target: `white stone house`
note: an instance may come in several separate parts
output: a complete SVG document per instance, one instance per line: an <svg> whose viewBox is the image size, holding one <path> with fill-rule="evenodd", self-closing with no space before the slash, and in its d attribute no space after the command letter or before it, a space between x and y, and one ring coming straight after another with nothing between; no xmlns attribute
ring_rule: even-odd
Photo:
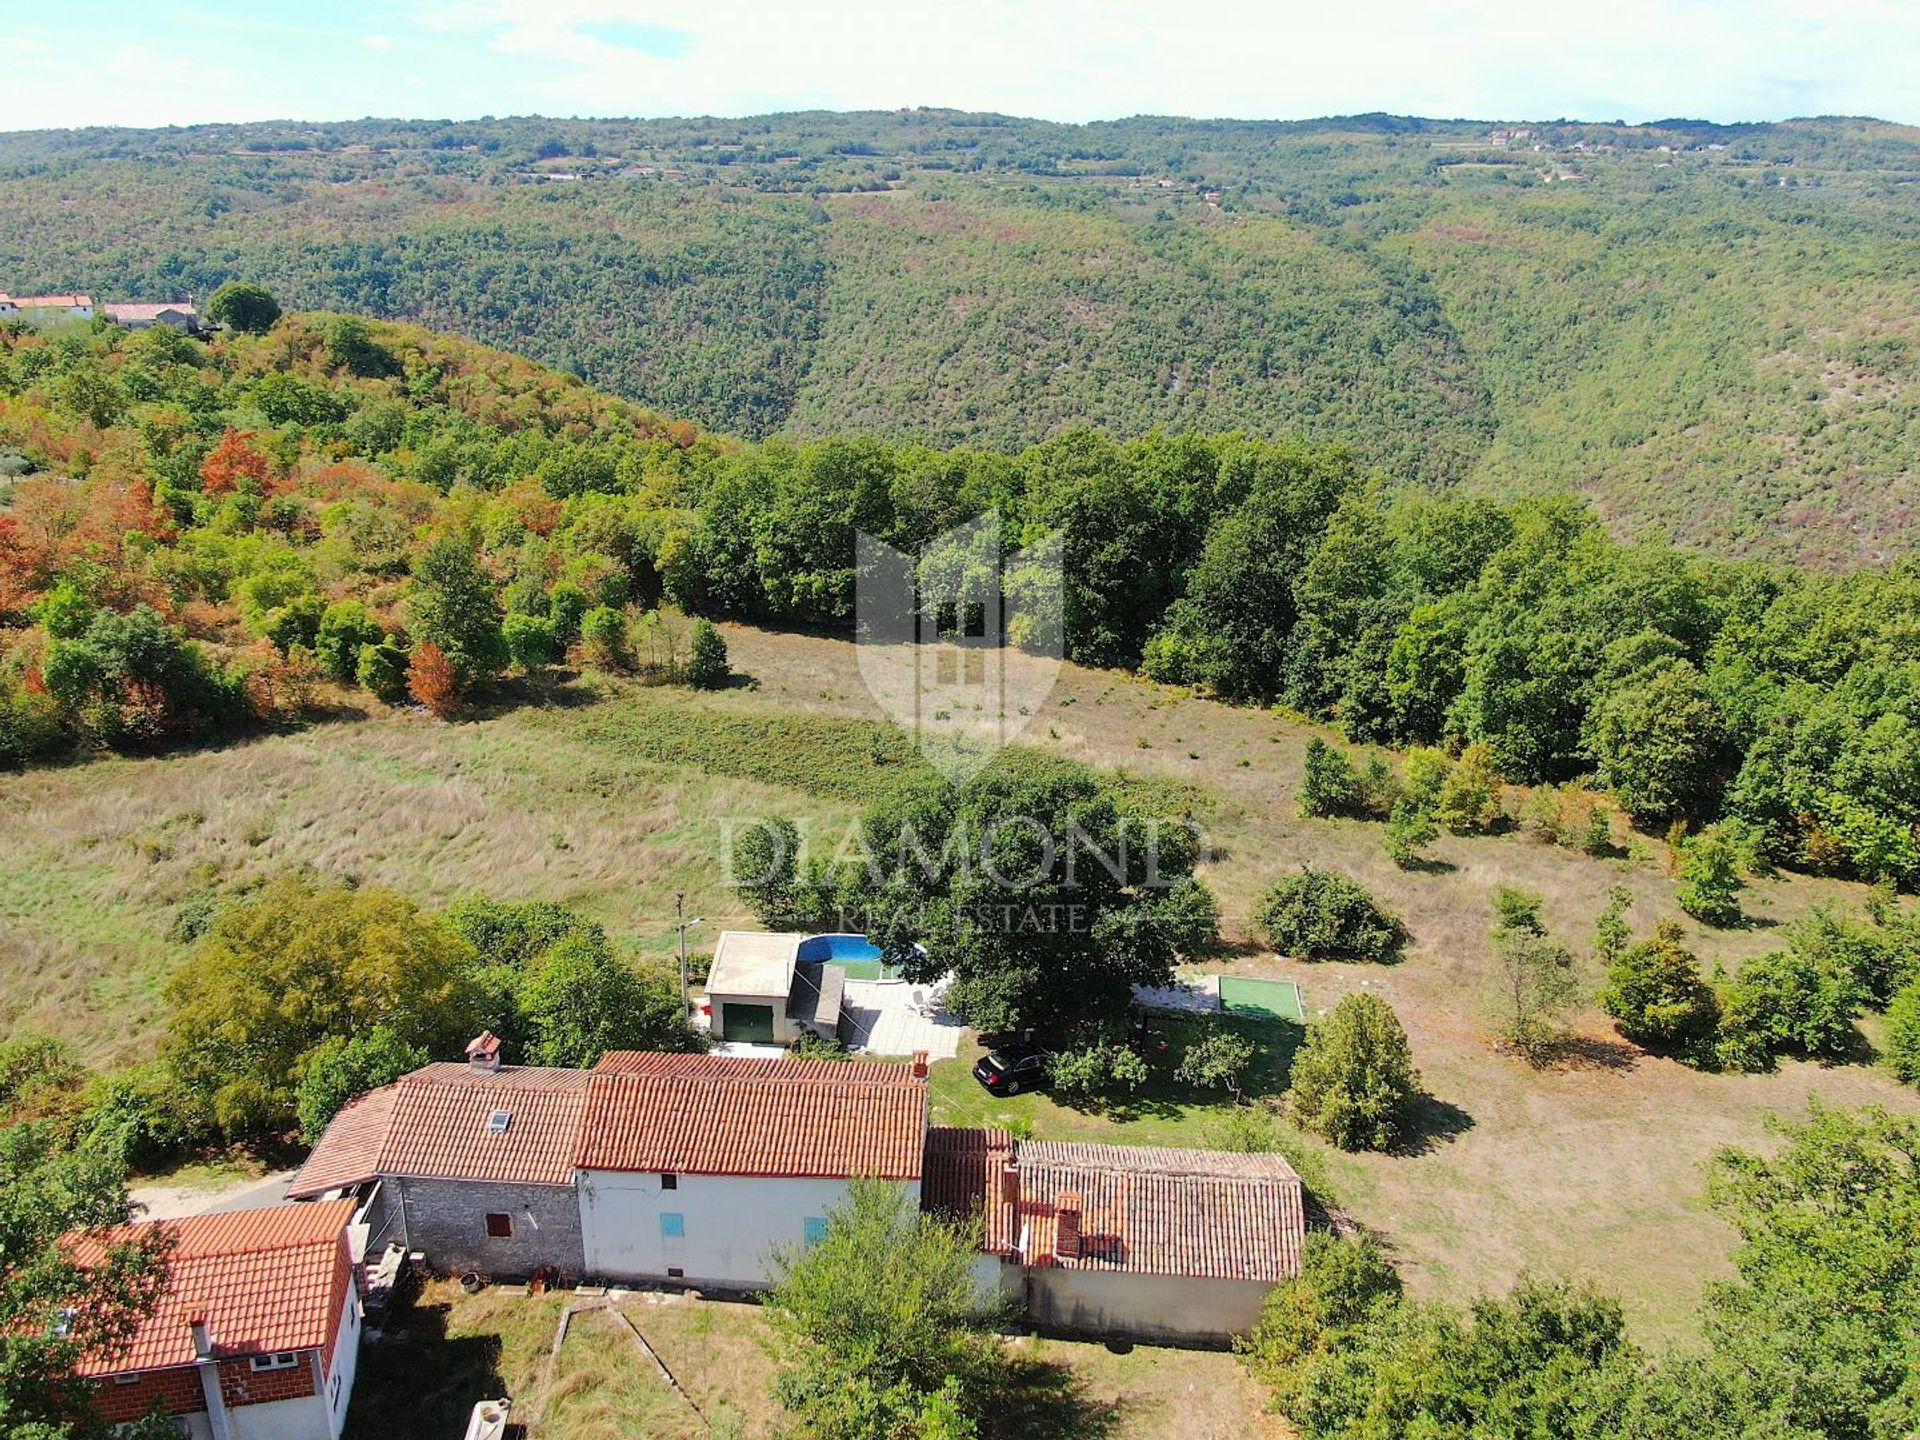
<svg viewBox="0 0 1920 1440"><path fill-rule="evenodd" d="M900 1181L918 1201L926 1122L926 1066L614 1051L592 1071L499 1065L498 1042L487 1035L470 1047L468 1063L429 1065L354 1101L337 1116L288 1190L294 1198L348 1193L364 1202L372 1252L392 1243L423 1252L434 1269L516 1277L546 1270L561 1279L677 1283L748 1292L768 1283L772 1251L806 1244L858 1175Z"/></svg>
<svg viewBox="0 0 1920 1440"><path fill-rule="evenodd" d="M204 327L195 306L185 302L128 302L107 304L100 307L103 315L113 323L132 330L148 329L158 325L166 325L189 332L197 332Z"/></svg>
<svg viewBox="0 0 1920 1440"><path fill-rule="evenodd" d="M0 318L19 318L37 321L65 317L91 319L94 313L94 302L89 295L72 293L30 296L12 296L0 293Z"/></svg>

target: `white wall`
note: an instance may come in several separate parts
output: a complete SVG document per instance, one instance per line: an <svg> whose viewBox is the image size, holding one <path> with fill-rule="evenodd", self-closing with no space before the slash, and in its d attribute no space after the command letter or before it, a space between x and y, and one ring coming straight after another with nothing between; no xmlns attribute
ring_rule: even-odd
<svg viewBox="0 0 1920 1440"><path fill-rule="evenodd" d="M660 1175L583 1170L578 1178L587 1275L598 1280L666 1280L670 1268L679 1268L687 1284L750 1290L764 1286L770 1278L768 1254L776 1244L797 1247L804 1243L806 1218L824 1218L846 1199L848 1180L678 1175L676 1190L663 1190ZM661 1214L680 1214L685 1234L677 1239L663 1236ZM907 1182L913 1204L918 1205L919 1181Z"/></svg>
<svg viewBox="0 0 1920 1440"><path fill-rule="evenodd" d="M1272 1286L1266 1282L1162 1276L1038 1267L1028 1271L1026 1284L1029 1318L1042 1327L1099 1335L1131 1336L1136 1338L1217 1342L1250 1331Z"/></svg>
<svg viewBox="0 0 1920 1440"><path fill-rule="evenodd" d="M350 1285L343 1307L332 1360L333 1372L324 1382L323 1397L328 1406L329 1432L333 1440L339 1440L348 1410L357 1369L357 1360L361 1334L361 1304L355 1287Z"/></svg>
<svg viewBox="0 0 1920 1440"><path fill-rule="evenodd" d="M228 1406L228 1417L232 1440L325 1440L331 1432L324 1397L307 1396L296 1399L248 1405Z"/></svg>

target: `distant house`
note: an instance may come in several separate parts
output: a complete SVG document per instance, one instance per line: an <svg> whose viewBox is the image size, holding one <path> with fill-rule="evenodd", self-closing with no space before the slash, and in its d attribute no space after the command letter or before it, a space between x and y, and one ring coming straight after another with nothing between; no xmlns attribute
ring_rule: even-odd
<svg viewBox="0 0 1920 1440"><path fill-rule="evenodd" d="M67 316L89 319L94 315L94 303L91 297L83 294L61 294L30 296L11 296L0 292L0 318L18 318L37 321Z"/></svg>
<svg viewBox="0 0 1920 1440"><path fill-rule="evenodd" d="M166 1226L175 1236L169 1285L155 1309L123 1345L88 1357L78 1369L96 1384L95 1398L106 1420L117 1425L139 1420L158 1403L194 1440L339 1440L354 1381L362 1320L348 1235L353 1202L316 1205L297 1205L147 1223ZM101 1249L98 1241L82 1236L75 1245L82 1263Z"/></svg>
<svg viewBox="0 0 1920 1440"><path fill-rule="evenodd" d="M201 320L194 306L184 302L138 303L110 303L100 308L107 319L126 328L135 330L151 328L156 325L169 325L188 332L196 332L203 328Z"/></svg>
<svg viewBox="0 0 1920 1440"><path fill-rule="evenodd" d="M590 1071L499 1065L498 1042L487 1036L471 1050L468 1064L431 1064L353 1102L337 1116L288 1191L294 1199L350 1191L363 1199L371 1251L392 1243L423 1252L434 1268L522 1276L544 1268L561 1276L626 1281L677 1281L732 1290L758 1289L770 1279L769 1254L775 1246L799 1246L819 1231L855 1176L873 1175L906 1183L917 1198L926 1124L925 1066L615 1052Z"/></svg>
<svg viewBox="0 0 1920 1440"><path fill-rule="evenodd" d="M935 1128L929 1132L923 1198L929 1210L954 1217L978 1213L984 1222L982 1285L995 1285L1039 1326L1063 1332L1217 1344L1251 1329L1272 1286L1299 1273L1305 1233L1304 1187L1298 1174L1279 1155L1016 1140L1003 1131Z"/></svg>

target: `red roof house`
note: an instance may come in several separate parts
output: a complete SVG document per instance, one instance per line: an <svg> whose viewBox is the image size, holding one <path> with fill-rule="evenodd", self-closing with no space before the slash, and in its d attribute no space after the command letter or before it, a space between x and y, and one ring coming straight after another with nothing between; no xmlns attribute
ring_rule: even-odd
<svg viewBox="0 0 1920 1440"><path fill-rule="evenodd" d="M158 1406L184 1423L189 1433L224 1440L271 1436L294 1440L338 1440L355 1376L361 1316L347 1234L355 1203L339 1201L143 1223L164 1226L174 1238L168 1286L153 1312L126 1343L86 1357L79 1372L96 1380L96 1399L106 1419L116 1424L134 1421ZM81 1261L138 1226L105 1237L78 1236L74 1250Z"/></svg>

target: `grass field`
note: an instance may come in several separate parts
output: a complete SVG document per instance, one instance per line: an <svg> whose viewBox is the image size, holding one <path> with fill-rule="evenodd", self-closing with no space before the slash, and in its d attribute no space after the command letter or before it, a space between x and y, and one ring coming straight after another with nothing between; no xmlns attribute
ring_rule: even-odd
<svg viewBox="0 0 1920 1440"><path fill-rule="evenodd" d="M534 1432L584 1440L687 1440L711 1436L765 1437L778 1432L782 1414L773 1396L776 1369L762 1312L756 1306L650 1294L621 1296L618 1302L686 1393L678 1396L639 1355L631 1337L613 1316L588 1311L575 1316L547 1380L547 1363L560 1312L574 1296L513 1296L493 1289L468 1297L449 1281L431 1285L389 1335L365 1344L345 1440L403 1440L460 1434L472 1405L483 1398L513 1397L516 1422L535 1421ZM992 1431L995 1440L1224 1440L1287 1434L1280 1422L1262 1412L1260 1395L1231 1355L1023 1338L1007 1345L1014 1383Z"/></svg>
<svg viewBox="0 0 1920 1440"><path fill-rule="evenodd" d="M277 871L302 865L396 888L432 904L469 894L564 900L600 918L619 936L664 953L676 889L716 928L752 922L723 887L720 860L730 819L781 813L830 849L862 806L917 763L872 710L845 641L727 627L736 666L756 683L713 695L569 685L558 702L446 726L412 713L342 721L213 751L156 759L116 759L0 777L0 1029L33 1026L69 1035L96 1061L131 1055L154 1033L154 985L184 949L167 937L181 907L204 893L231 895ZM1526 1269L1586 1274L1625 1299L1635 1328L1648 1337L1686 1333L1703 1283L1725 1271L1731 1234L1703 1209L1701 1162L1722 1144L1764 1145L1766 1112L1798 1112L1808 1097L1920 1111L1920 1096L1874 1068L1789 1065L1767 1076L1705 1076L1621 1045L1597 1012L1579 1016L1580 1041L1559 1065L1539 1073L1492 1051L1480 1019L1492 891L1503 883L1541 891L1549 928L1582 955L1611 884L1631 890L1637 928L1678 913L1657 842L1635 840L1615 859L1595 859L1519 837L1441 837L1426 868L1402 872L1385 857L1373 824L1298 819L1293 804L1308 727L1256 710L1232 709L1121 676L1068 666L1021 738L1194 797L1215 852L1204 874L1221 899L1232 952L1204 970L1301 984L1313 1016L1362 987L1387 998L1405 1022L1433 1102L1424 1143L1409 1155L1319 1158L1341 1203L1390 1241L1417 1292L1459 1297L1502 1286ZM1262 887L1306 861L1349 870L1403 917L1413 937L1397 966L1305 965L1248 943L1245 919ZM935 1068L938 1103L957 1121L1025 1114L1037 1133L1203 1144L1220 1111L1206 1099L1169 1093L1128 1111L1081 1115L1035 1096L991 1103L965 1076L965 1059ZM1740 930L1687 932L1709 966L1769 949L1777 927L1825 898L1857 909L1865 892L1839 883L1787 878L1756 882L1744 898L1754 923Z"/></svg>

